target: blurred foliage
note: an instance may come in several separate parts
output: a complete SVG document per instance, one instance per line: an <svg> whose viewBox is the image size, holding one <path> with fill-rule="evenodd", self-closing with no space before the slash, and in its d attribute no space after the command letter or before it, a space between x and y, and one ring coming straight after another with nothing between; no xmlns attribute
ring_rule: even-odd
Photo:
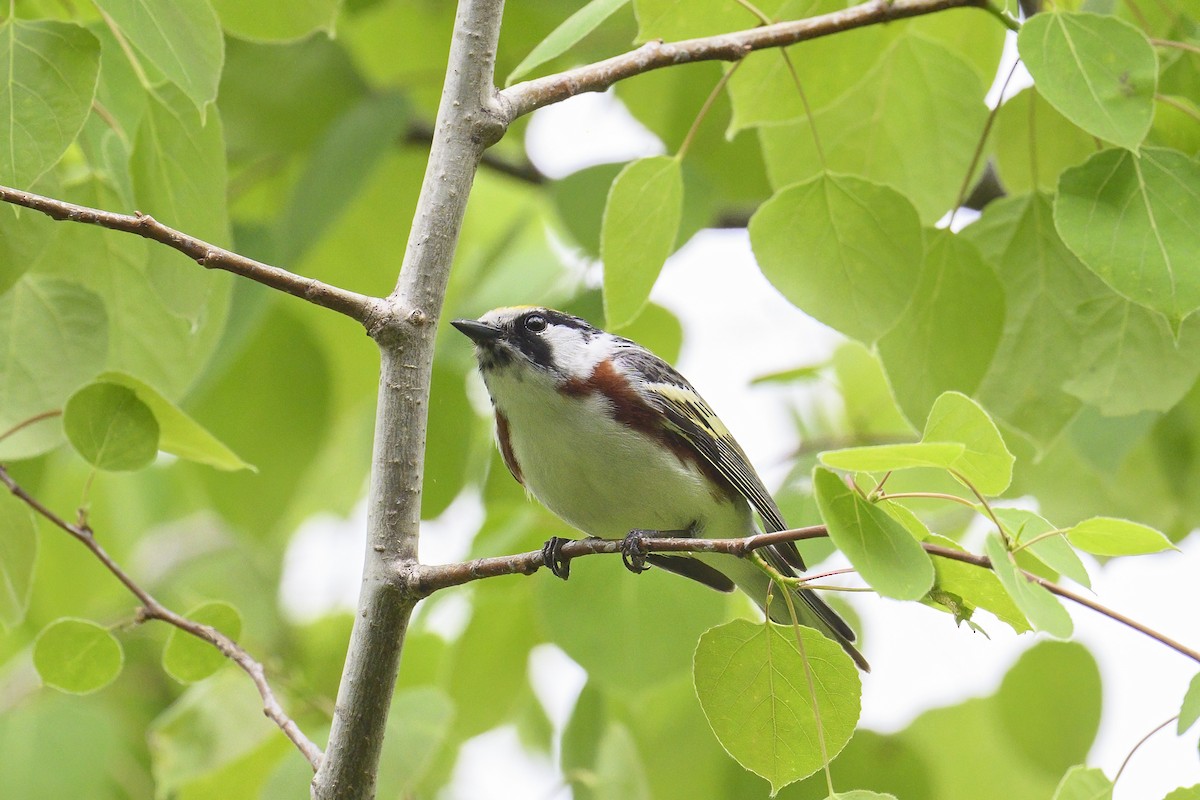
<svg viewBox="0 0 1200 800"><path fill-rule="evenodd" d="M472 192L442 317L473 316L498 305L546 302L603 322L674 360L684 335L674 315L646 300L663 258L706 226L745 226L764 273L790 302L848 337L826 365L801 364L771 381L808 388L819 401L796 407L805 442L779 500L792 524L820 522L811 480L816 451L870 444L901 449L842 452L847 471L896 466L887 491L966 492L949 470L990 482L989 497L1036 497L1041 517L1002 516L1016 540L1058 527L1098 554L1145 553L1179 541L1200 522L1200 237L1200 69L1196 9L1185 0L1115 4L1115 14L1053 13L1032 18L1018 43L1037 84L1006 99L986 140L984 94L996 74L1006 31L995 18L971 8L861 29L787 47L805 96L778 50L749 55L697 123L697 114L730 65L699 62L624 81L614 94L667 149L651 162L596 165L553 181L528 164L522 119L489 154L515 169L481 168ZM302 522L347 518L365 495L377 384L375 345L348 320L211 270L143 239L0 208L0 433L54 411L0 441L0 457L18 482L68 520L81 508L106 549L163 603L223 627L264 662L285 706L316 741L326 737L352 618L342 611L299 622L280 606L284 553ZM17 0L2 23L0 183L116 212L140 210L193 235L354 291L385 295L394 283L417 198L449 46L455 4L441 0L189 0L160 5L101 0L94 5ZM567 585L543 576L492 580L426 601L409 630L379 778L380 797L433 797L448 783L465 740L510 725L527 748L557 759L575 798L765 797L769 786L729 758L788 736L780 725L741 740L739 719L708 723L692 682L693 657L703 630L751 612L749 603L655 571L634 580L612 559L587 559ZM0 503L0 769L5 797L273 798L303 796L311 771L267 720L246 676L159 625L133 625L134 599L84 548L5 493ZM1095 777L1080 770L1099 725L1101 685L1092 657L1077 643L1039 642L1016 663L994 695L928 711L894 734L858 730L831 766L835 785L932 800L1045 797ZM531 550L566 527L524 496L495 455L469 348L451 331L438 333L423 511L432 520L461 498L481 497L485 518L470 557ZM759 24L745 5L727 0L597 0L580 13L580 2L508 0L496 74L546 74L622 53L639 41L709 35ZM873 506L823 469L827 518L866 513L876 522L845 550L857 566L901 541L912 559L863 571L874 587L929 586L928 560L907 536L958 548L969 512L927 500ZM1058 626L1058 600L1016 588L1017 566L1070 574L1075 562L1042 544L1010 562L1004 540L989 539L1001 576L939 559L926 601L963 620L984 608L1019 630ZM531 651L551 643L586 669L589 678L559 738L531 680ZM934 227L989 159L1008 193L958 234ZM770 19L793 19L842 9L838 0L766 0L757 6ZM783 789L780 798L825 798L820 773ZM707 711L759 684L746 674L708 698ZM812 771L804 767L763 767L777 786ZM777 637L739 620L734 627L767 648ZM968 413L948 426L939 406L951 401ZM830 550L825 541L802 546L812 564ZM800 683L773 703L808 702ZM593 267L603 256L613 266L601 288ZM708 669L723 652L697 654Z"/></svg>

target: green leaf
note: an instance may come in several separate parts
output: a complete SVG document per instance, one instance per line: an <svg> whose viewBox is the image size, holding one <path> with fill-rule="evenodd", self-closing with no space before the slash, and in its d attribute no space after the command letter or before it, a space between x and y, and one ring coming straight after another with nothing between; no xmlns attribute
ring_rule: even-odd
<svg viewBox="0 0 1200 800"><path fill-rule="evenodd" d="M1006 590L1034 628L1060 638L1068 638L1073 630L1072 620L1065 609L1048 590L1026 578L1013 562L998 535L990 534L985 542L986 551L996 575Z"/></svg>
<svg viewBox="0 0 1200 800"><path fill-rule="evenodd" d="M987 371L997 347L1005 318L1005 306L1002 287L973 244L944 230L928 231L926 253L912 301L898 322L879 342L879 352L900 406L911 421L926 418L938 397L950 389L972 395Z"/></svg>
<svg viewBox="0 0 1200 800"><path fill-rule="evenodd" d="M179 87L199 110L215 100L224 59L224 41L219 20L208 0L174 0L170 3L152 3L145 0L97 0L97 4L126 39L167 78Z"/></svg>
<svg viewBox="0 0 1200 800"><path fill-rule="evenodd" d="M658 156L632 162L619 173L609 192L603 218L601 236L601 254L604 265L604 302L607 327L616 330L632 322L644 306L663 264L674 248L682 211L683 187L680 162L674 157Z"/></svg>
<svg viewBox="0 0 1200 800"><path fill-rule="evenodd" d="M77 694L88 694L99 690L115 680L123 667L124 655L120 643L107 629L89 620L70 618L62 618L50 624L38 634L33 647L33 663L44 683L62 691Z"/></svg>
<svg viewBox="0 0 1200 800"><path fill-rule="evenodd" d="M1135 27L1112 16L1069 12L1036 14L1023 25L1018 37L1018 49L1040 92L1052 105L1073 122L1097 137L1131 149L1136 149L1148 131L1152 120L1157 77L1157 62L1153 49L1145 35Z"/></svg>
<svg viewBox="0 0 1200 800"><path fill-rule="evenodd" d="M262 702L252 682L239 670L224 670L207 680L188 687L183 694L154 720L147 732L155 790L158 797L259 797L257 782L265 783L274 764L274 759L262 767L251 762L264 752L282 754L291 746L279 736L279 730L262 714ZM261 767L252 774L238 769L255 766Z"/></svg>
<svg viewBox="0 0 1200 800"><path fill-rule="evenodd" d="M158 449L186 460L208 465L221 470L231 471L244 469L254 471L254 467L243 460L185 412L149 385L126 373L109 371L98 376L100 381L122 386L132 391L152 412L159 428Z"/></svg>
<svg viewBox="0 0 1200 800"><path fill-rule="evenodd" d="M4 489L0 494L0 626L11 630L23 621L28 607L34 575L38 543L35 518L32 509L8 491Z"/></svg>
<svg viewBox="0 0 1200 800"><path fill-rule="evenodd" d="M109 471L130 471L139 469L151 463L158 452L159 426L150 408L129 388L109 382L96 382L81 389L68 400L63 415L63 427L68 439L79 454L95 467Z"/></svg>
<svg viewBox="0 0 1200 800"><path fill-rule="evenodd" d="M613 722L606 727L600 740L595 760L596 800L650 800L654 797L648 783L642 756L635 740L626 726Z"/></svg>
<svg viewBox="0 0 1200 800"><path fill-rule="evenodd" d="M1182 703L1177 726L1177 735L1183 735L1200 717L1200 674L1196 674L1190 682Z"/></svg>
<svg viewBox="0 0 1200 800"><path fill-rule="evenodd" d="M838 347L833 356L832 363L836 379L845 405L846 422L853 435L869 440L874 437L884 437L906 439L915 436L916 430L900 411L880 362L874 353L858 342L849 341Z"/></svg>
<svg viewBox="0 0 1200 800"><path fill-rule="evenodd" d="M1067 531L1067 537L1078 548L1097 555L1110 556L1136 555L1154 553L1177 548L1160 532L1151 527L1127 520L1107 517L1095 517L1079 523Z"/></svg>
<svg viewBox="0 0 1200 800"><path fill-rule="evenodd" d="M26 271L33 267L50 247L63 227L47 216L37 213L22 211L18 215L16 209L0 214L0 295L8 291ZM38 184L34 190L49 190Z"/></svg>
<svg viewBox="0 0 1200 800"><path fill-rule="evenodd" d="M1052 570L1073 580L1081 585L1090 588L1090 578L1083 563L1067 541L1062 531L1026 546L1027 551ZM993 512L1013 537L1017 544L1028 543L1041 536L1056 530L1055 526L1034 512L1016 508L992 508Z"/></svg>
<svg viewBox="0 0 1200 800"><path fill-rule="evenodd" d="M1062 174L1055 206L1055 221L1062 239L1085 264L1123 297L1165 314L1177 329L1179 321L1200 307L1200 272L1190 267L1200 255L1193 225L1200 214L1200 164L1175 151L1147 147L1139 154L1117 149L1098 152L1085 163Z"/></svg>
<svg viewBox="0 0 1200 800"><path fill-rule="evenodd" d="M4 121L0 136L0 183L19 189L27 189L59 160L81 130L91 110L99 72L100 47L95 37L79 26L60 22L14 20L10 14L9 18L0 24L0 117Z"/></svg>
<svg viewBox="0 0 1200 800"><path fill-rule="evenodd" d="M1007 448L998 428L984 409L968 397L958 392L946 392L939 396L931 409L922 438L923 442L943 442L962 443L965 452L950 466L972 483L977 490L986 495L1000 495L1007 489L1011 481L1015 458Z"/></svg>
<svg viewBox="0 0 1200 800"><path fill-rule="evenodd" d="M638 42L659 38L669 41L716 34L743 29L754 25L757 21L746 9L722 0L689 0L685 3L678 0L634 0L634 7L639 25Z"/></svg>
<svg viewBox="0 0 1200 800"><path fill-rule="evenodd" d="M1053 193L1057 186L1059 175L1066 169L1081 163L1097 150L1095 139L1058 112L1035 87L1030 87L1004 102L997 113L994 140L997 172L1005 188L1013 195L1039 191ZM1012 200L1009 204L1027 202L1029 197L1022 201Z"/></svg>
<svg viewBox="0 0 1200 800"><path fill-rule="evenodd" d="M397 691L393 698L389 713L377 780L376 795L380 797L410 797L416 795L416 788L432 766L435 758L450 732L455 710L453 701L445 691L435 686L422 686Z"/></svg>
<svg viewBox="0 0 1200 800"><path fill-rule="evenodd" d="M591 0L562 23L530 52L507 77L505 83L509 85L546 62L564 53L580 41L614 13L628 3L630 0Z"/></svg>
<svg viewBox="0 0 1200 800"><path fill-rule="evenodd" d="M1006 591L993 571L947 558L934 557L932 561L936 572L935 588L960 598L971 606L986 610L1011 627L1017 634L1032 630L1026 618ZM964 548L951 540L934 534L927 537L926 541L963 552Z"/></svg>
<svg viewBox="0 0 1200 800"><path fill-rule="evenodd" d="M162 664L165 671L181 683L194 683L210 676L230 660L212 644L172 626L162 653ZM242 623L241 615L235 607L222 601L209 601L192 609L184 615L192 621L213 627L236 642L241 633Z"/></svg>
<svg viewBox="0 0 1200 800"><path fill-rule="evenodd" d="M225 247L230 241L227 211L226 158L220 115L211 113L205 121L181 92L168 83L155 91L135 137L129 167L139 208L161 222L210 243ZM197 326L204 323L212 297L219 294L230 276L217 270L200 269L192 259L163 247L151 250L146 273L155 292L167 309Z"/></svg>
<svg viewBox="0 0 1200 800"><path fill-rule="evenodd" d="M861 681L854 664L835 642L814 630L736 620L706 631L697 645L694 662L695 689L703 711L722 746L743 766L770 781L773 795L784 786L821 769L823 750L832 759L848 742L856 726L860 710ZM814 697L805 671L811 670ZM796 630L804 650L797 648Z"/></svg>
<svg viewBox="0 0 1200 800"><path fill-rule="evenodd" d="M766 277L795 305L822 322L864 342L874 342L897 322L909 303L917 283L923 253L919 220L909 201L894 190L856 177L822 174L806 182L783 189L757 210L748 226L753 250Z"/></svg>
<svg viewBox="0 0 1200 800"><path fill-rule="evenodd" d="M72 392L102 370L107 350L107 318L103 304L94 293L75 284L26 275L8 292L0 296L0 337L7 345L0 350L0 431L4 431L39 414L59 409ZM53 420L32 425L0 441L0 459L31 458L56 446L62 441L61 427Z"/></svg>
<svg viewBox="0 0 1200 800"><path fill-rule="evenodd" d="M577 171L551 184L550 196L562 225L589 258L599 258L603 212L607 191L623 167L621 164L602 164Z"/></svg>
<svg viewBox="0 0 1200 800"><path fill-rule="evenodd" d="M1100 769L1077 765L1069 769L1058 786L1052 800L1112 800L1113 784Z"/></svg>
<svg viewBox="0 0 1200 800"><path fill-rule="evenodd" d="M866 790L852 790L847 792L838 792L830 795L828 800L897 800L894 795Z"/></svg>
<svg viewBox="0 0 1200 800"><path fill-rule="evenodd" d="M919 442L902 444L867 446L822 452L819 456L821 463L832 468L857 472L883 472L918 467L932 467L948 469L965 453L965 445L954 442Z"/></svg>
<svg viewBox="0 0 1200 800"><path fill-rule="evenodd" d="M986 121L985 86L974 68L953 51L920 35L903 36L884 51L855 87L813 115L810 121L760 127L758 131L771 184L776 190L826 171L849 174L896 189L915 207L923 223L931 226L954 205ZM812 129L820 136L821 151L816 146ZM938 130L938 136L928 136L929 130ZM862 70L862 61L853 67Z"/></svg>
<svg viewBox="0 0 1200 800"><path fill-rule="evenodd" d="M995 697L999 721L1011 744L1024 758L1030 770L1041 770L1050 777L1087 758L1100 726L1102 687L1101 675L1095 659L1084 646L1073 642L1043 641L1026 651L1004 678Z"/></svg>
<svg viewBox="0 0 1200 800"><path fill-rule="evenodd" d="M1184 320L1177 337L1170 323L1160 314L1112 293L1080 306L1077 310L1078 323L1083 328L1077 341L1080 349L1076 376L1064 383L1065 389L1107 416L1123 417L1146 411L1165 411L1173 407L1185 396L1200 374L1200 316L1191 316Z"/></svg>
<svg viewBox="0 0 1200 800"><path fill-rule="evenodd" d="M1003 285L1007 315L995 357L976 394L982 404L993 413L1034 440L1039 447L1047 447L1078 412L1082 402L1063 388L1064 380L1085 372L1079 357L1088 340L1086 317L1077 309L1096 298L1115 298L1107 287L1078 261L1062 242L1054 227L1051 202L1045 195L1037 194L999 200L986 206L981 218L961 233L975 243Z"/></svg>
<svg viewBox="0 0 1200 800"><path fill-rule="evenodd" d="M343 4L342 0L306 0L301 3L280 3L275 0L211 0L213 7L219 16L221 26L225 32L242 39L274 41L291 40L302 38L316 31L325 31L332 39L338 14Z"/></svg>
<svg viewBox="0 0 1200 800"><path fill-rule="evenodd" d="M902 600L917 600L924 596L933 584L934 570L929 557L910 533L885 511L863 499L836 474L819 466L813 473L814 490L821 515L828 528L830 538L849 560L864 580L882 595Z"/></svg>
<svg viewBox="0 0 1200 800"><path fill-rule="evenodd" d="M367 96L331 124L329 129L317 144L305 170L298 180L280 222L281 261L294 264L317 242L376 172L382 159L392 151L409 123L411 110L406 100L398 93L381 92Z"/></svg>
<svg viewBox="0 0 1200 800"><path fill-rule="evenodd" d="M1163 800L1200 800L1200 783L1191 787L1181 787L1170 792Z"/></svg>

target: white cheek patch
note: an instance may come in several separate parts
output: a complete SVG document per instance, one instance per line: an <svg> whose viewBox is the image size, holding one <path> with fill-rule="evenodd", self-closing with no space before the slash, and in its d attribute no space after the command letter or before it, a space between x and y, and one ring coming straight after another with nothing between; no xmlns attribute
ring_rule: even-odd
<svg viewBox="0 0 1200 800"><path fill-rule="evenodd" d="M550 347L555 370L566 380L585 380L591 376L597 365L609 357L613 351L613 342L611 338L603 335L591 335L587 332L577 328L562 326L551 326L540 334Z"/></svg>

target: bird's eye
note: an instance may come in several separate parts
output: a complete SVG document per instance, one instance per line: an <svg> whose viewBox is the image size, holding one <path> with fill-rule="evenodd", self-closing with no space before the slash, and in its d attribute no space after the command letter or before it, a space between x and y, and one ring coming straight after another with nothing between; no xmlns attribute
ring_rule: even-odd
<svg viewBox="0 0 1200 800"><path fill-rule="evenodd" d="M534 314L525 318L524 322L524 326L529 332L538 333L544 331L547 326L547 321L542 315Z"/></svg>

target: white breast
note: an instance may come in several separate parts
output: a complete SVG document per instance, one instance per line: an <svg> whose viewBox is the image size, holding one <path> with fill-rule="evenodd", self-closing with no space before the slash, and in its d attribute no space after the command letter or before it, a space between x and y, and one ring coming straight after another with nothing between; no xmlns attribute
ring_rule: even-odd
<svg viewBox="0 0 1200 800"><path fill-rule="evenodd" d="M601 395L563 396L549 382L533 378L521 382L502 369L486 377L494 401L508 420L510 443L528 489L550 510L587 535L619 539L634 529L665 531L693 530L696 534L710 537L743 536L753 531L753 519L748 505L742 500L731 501L714 496L704 476L690 463L685 463L667 448L614 420L608 399Z"/></svg>

